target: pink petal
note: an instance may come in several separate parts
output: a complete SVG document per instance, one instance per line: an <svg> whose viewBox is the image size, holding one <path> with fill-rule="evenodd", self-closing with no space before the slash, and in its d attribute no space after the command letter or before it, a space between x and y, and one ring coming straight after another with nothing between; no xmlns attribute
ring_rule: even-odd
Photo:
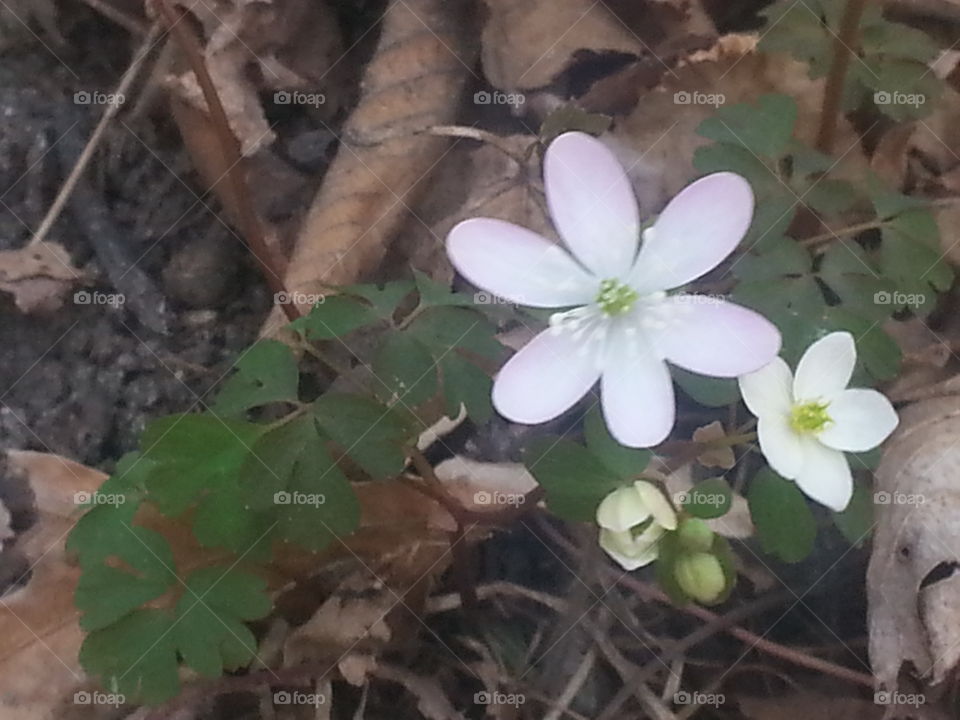
<svg viewBox="0 0 960 720"><path fill-rule="evenodd" d="M588 269L601 278L622 278L633 264L639 239L639 214L632 187L624 169L610 150L598 140L582 132L570 132L562 135L552 142L545 153L544 176L546 194L551 216L559 233L573 253Z"/></svg>
<svg viewBox="0 0 960 720"><path fill-rule="evenodd" d="M672 381L666 364L658 357L649 343L631 346L630 338L624 332L612 332L608 341L608 353L601 382L601 398L603 413L611 434L619 443L631 447L649 447L659 444L667 437L674 424L675 416L675 405Z"/></svg>
<svg viewBox="0 0 960 720"><path fill-rule="evenodd" d="M549 328L539 334L511 358L501 369L495 380L492 398L494 406L501 415L514 422L530 424L542 423L560 415L571 407L586 394L599 378L600 371L594 354L580 352L583 343L575 341L571 332L556 334Z"/></svg>
<svg viewBox="0 0 960 720"><path fill-rule="evenodd" d="M456 270L474 285L499 297L519 304L535 307L558 307L587 304L595 298L599 284L559 246L524 228L498 219L476 218L461 222L452 229L447 238L447 253Z"/></svg>
<svg viewBox="0 0 960 720"><path fill-rule="evenodd" d="M674 364L696 373L718 377L734 377L756 371L774 359L780 350L781 336L776 327L760 314L736 304L703 296L676 295L667 298L664 302L670 309L665 315L665 326L655 331L654 340L663 357Z"/></svg>
<svg viewBox="0 0 960 720"><path fill-rule="evenodd" d="M749 229L753 217L754 197L750 185L742 176L728 172L720 172L703 177L685 188L669 202L650 230L644 233L644 240L631 277L631 284L639 291L646 292L679 287L703 275L718 265L733 251Z"/></svg>

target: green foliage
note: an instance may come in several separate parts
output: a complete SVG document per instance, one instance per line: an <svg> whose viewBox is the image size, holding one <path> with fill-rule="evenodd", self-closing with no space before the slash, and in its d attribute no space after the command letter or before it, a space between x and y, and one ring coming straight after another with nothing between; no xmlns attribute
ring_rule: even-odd
<svg viewBox="0 0 960 720"><path fill-rule="evenodd" d="M929 69L929 64L938 54L938 46L925 33L905 25L884 19L882 5L867 3L859 29L859 51L851 62L847 74L844 92L845 110L853 110L865 102L873 103L877 110L898 121L921 117L929 113L932 105L942 92L942 84ZM827 0L810 0L804 3L781 0L762 11L768 25L762 36L760 49L770 52L785 52L806 63L812 78L824 77L830 68L844 4Z"/></svg>
<svg viewBox="0 0 960 720"><path fill-rule="evenodd" d="M711 519L721 517L729 511L733 499L732 491L724 478L716 477L701 481L685 494L682 505L687 512L696 518Z"/></svg>
<svg viewBox="0 0 960 720"><path fill-rule="evenodd" d="M274 402L285 401L293 402L297 400L299 373L296 360L290 348L285 344L271 340L263 340L255 344L235 362L235 374L222 384L212 408L213 412L222 416L240 416L244 411Z"/></svg>
<svg viewBox="0 0 960 720"><path fill-rule="evenodd" d="M805 559L812 550L816 537L816 523L804 496L794 483L781 477L768 468L764 468L753 477L747 497L750 510L762 548L767 552L775 555L786 562L793 563Z"/></svg>

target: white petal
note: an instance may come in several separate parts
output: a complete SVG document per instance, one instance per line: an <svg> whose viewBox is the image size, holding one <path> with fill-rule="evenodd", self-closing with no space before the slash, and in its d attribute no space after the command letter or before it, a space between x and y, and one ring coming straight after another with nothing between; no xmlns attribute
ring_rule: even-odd
<svg viewBox="0 0 960 720"><path fill-rule="evenodd" d="M802 471L804 458L804 444L802 438L791 429L786 415L782 413L774 413L761 416L758 422L758 439L761 451L769 464L777 473L786 478L793 480L797 478Z"/></svg>
<svg viewBox="0 0 960 720"><path fill-rule="evenodd" d="M820 399L827 400L844 389L850 381L856 361L856 349L853 337L849 332L833 332L811 344L799 361L795 375L793 392L795 400L799 403L813 401Z"/></svg>
<svg viewBox="0 0 960 720"><path fill-rule="evenodd" d="M659 540L664 531L659 526L653 525L636 540L629 531L618 533L602 528L599 534L599 544L611 557L627 571L633 570L646 565L656 560L659 552Z"/></svg>
<svg viewBox="0 0 960 720"><path fill-rule="evenodd" d="M612 436L621 444L632 447L649 447L660 443L666 438L673 426L675 417L675 406L672 382L667 366L655 353L653 347L638 334L635 342L623 332L611 332L608 344L608 352L601 381L601 398L603 414Z"/></svg>
<svg viewBox="0 0 960 720"><path fill-rule="evenodd" d="M798 487L810 498L837 512L843 511L847 507L853 492L853 481L848 462L842 452L825 446L815 439L809 437L804 439L804 461L802 470L796 479Z"/></svg>
<svg viewBox="0 0 960 720"><path fill-rule="evenodd" d="M734 377L755 371L770 362L776 357L781 345L781 335L772 323L757 312L729 302L713 299L706 302L701 298L682 294L669 297L664 301L664 326L651 333L662 356L671 362L695 373L718 377Z"/></svg>
<svg viewBox="0 0 960 720"><path fill-rule="evenodd" d="M869 450L879 445L891 434L898 424L898 416L889 400L878 391L867 389L847 389L834 396L826 410L833 422L818 435L818 439L827 446L841 451L862 452Z"/></svg>
<svg viewBox="0 0 960 720"><path fill-rule="evenodd" d="M587 304L595 298L599 287L599 281L592 277L559 246L524 228L505 221L488 218L473 218L460 223L451 230L447 238L447 254L458 272L479 288L512 302L533 307L558 307Z"/></svg>
<svg viewBox="0 0 960 720"><path fill-rule="evenodd" d="M617 489L605 497L597 508L596 517L599 526L616 532L624 532L648 519L651 513L642 495L632 486L626 486Z"/></svg>
<svg viewBox="0 0 960 720"><path fill-rule="evenodd" d="M739 377L738 381L742 397L749 410L759 418L769 414L785 414L789 412L793 404L792 390L793 376L789 366L782 358L776 357L769 363L758 370Z"/></svg>
<svg viewBox="0 0 960 720"><path fill-rule="evenodd" d="M582 132L570 132L562 135L552 142L545 153L544 164L545 190L551 216L559 233L573 253L583 264L601 278L623 278L633 265L639 239L639 214L632 186L622 166L610 150L598 140Z"/></svg>
<svg viewBox="0 0 960 720"><path fill-rule="evenodd" d="M539 334L511 358L501 369L494 382L492 401L498 412L511 421L530 424L542 423L560 415L583 397L596 382L600 374L596 356L581 351L583 343L574 340L570 332L555 333L549 328Z"/></svg>
<svg viewBox="0 0 960 720"><path fill-rule="evenodd" d="M673 507L658 487L648 481L635 481L634 488L643 500L644 506L653 517L656 524L668 530L675 530L677 526L677 520L675 511Z"/></svg>
<svg viewBox="0 0 960 720"><path fill-rule="evenodd" d="M754 197L750 185L742 176L728 172L720 172L703 177L685 188L669 202L654 224L652 231L644 233L644 240L632 274L632 285L641 292L675 288L694 280L714 268L734 250L748 230L753 217Z"/></svg>

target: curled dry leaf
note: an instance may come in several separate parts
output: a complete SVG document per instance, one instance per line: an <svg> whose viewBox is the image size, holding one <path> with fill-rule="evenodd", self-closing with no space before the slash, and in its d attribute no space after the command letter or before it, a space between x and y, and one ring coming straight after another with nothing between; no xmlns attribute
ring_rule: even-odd
<svg viewBox="0 0 960 720"><path fill-rule="evenodd" d="M490 12L482 33L482 61L484 73L493 86L510 91L544 87L572 64L578 51L611 52L639 56L644 53L644 45L603 3L590 0L485 0Z"/></svg>
<svg viewBox="0 0 960 720"><path fill-rule="evenodd" d="M956 572L960 564L960 493L955 482L960 464L960 449L955 442L960 430L960 399L942 398L914 404L901 413L900 427L887 445L882 461L876 472L875 502L877 524L867 579L871 665L881 685L894 690L901 667L910 662L918 674L938 684L960 662L960 576Z"/></svg>
<svg viewBox="0 0 960 720"><path fill-rule="evenodd" d="M79 515L74 493L91 493L107 477L100 472L58 456L34 452L9 451L0 473L4 499L7 503L18 487L30 497L33 523L10 543L5 542L2 557L4 566L15 564L13 579L30 569L25 585L4 594L0 609L0 713L4 720L54 720L62 717L61 704L72 699L72 694L85 680L77 659L82 636L72 598L80 570L67 562L64 546L65 537Z"/></svg>
<svg viewBox="0 0 960 720"><path fill-rule="evenodd" d="M732 469L737 462L731 446L710 447L697 457L699 463L705 467L712 468ZM707 442L724 439L726 435L722 423L715 421L707 425L699 428L693 432L692 439L696 442Z"/></svg>
<svg viewBox="0 0 960 720"><path fill-rule="evenodd" d="M382 19L382 31L377 50L365 70L360 101L346 123L337 157L330 167L299 234L284 281L290 293L306 295L319 293L332 286L354 283L378 265L399 228L435 166L449 146L449 140L423 133L428 127L452 122L463 85L471 70L470 43L456 19L462 11L458 4L433 0L413 0L391 4ZM266 322L268 331L282 322L278 311ZM309 310L309 300L300 309ZM453 48L463 49L460 57Z"/></svg>
<svg viewBox="0 0 960 720"><path fill-rule="evenodd" d="M69 253L60 245L51 241L14 250L0 251L0 291L11 293L18 308L25 313L54 311L62 306L65 296L73 286L86 280L86 273L73 266Z"/></svg>

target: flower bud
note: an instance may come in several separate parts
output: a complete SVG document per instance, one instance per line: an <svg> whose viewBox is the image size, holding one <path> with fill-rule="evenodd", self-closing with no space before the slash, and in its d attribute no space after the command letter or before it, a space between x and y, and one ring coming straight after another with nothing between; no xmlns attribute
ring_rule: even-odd
<svg viewBox="0 0 960 720"><path fill-rule="evenodd" d="M685 549L698 552L707 552L711 549L714 539L714 533L704 520L697 518L687 518L680 525L678 529L678 540Z"/></svg>
<svg viewBox="0 0 960 720"><path fill-rule="evenodd" d="M714 602L722 595L727 583L723 567L715 555L704 552L697 552L681 556L677 561L674 567L674 576L681 589L688 595L702 604L709 604Z"/></svg>
<svg viewBox="0 0 960 720"><path fill-rule="evenodd" d="M596 516L600 528L599 545L626 570L632 570L650 563L657 558L659 541L666 530L674 530L677 525L676 511L658 487L647 481L637 481L632 485L619 488L608 495L599 505Z"/></svg>

